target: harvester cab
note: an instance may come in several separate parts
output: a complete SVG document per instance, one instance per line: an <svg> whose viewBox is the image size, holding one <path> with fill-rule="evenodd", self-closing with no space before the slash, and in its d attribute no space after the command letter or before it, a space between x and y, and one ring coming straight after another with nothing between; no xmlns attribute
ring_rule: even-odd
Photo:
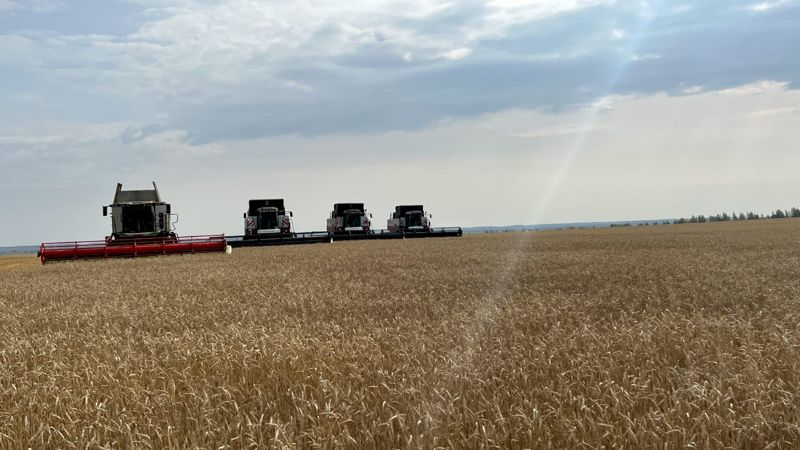
<svg viewBox="0 0 800 450"><path fill-rule="evenodd" d="M289 236L293 234L292 211L286 211L283 199L256 199L249 201L248 211L244 213L245 239L258 238L273 235Z"/></svg>
<svg viewBox="0 0 800 450"><path fill-rule="evenodd" d="M425 211L423 205L402 205L396 206L395 210L388 219L387 224L388 230L392 232L427 232L431 230L431 220L432 216Z"/></svg>
<svg viewBox="0 0 800 450"><path fill-rule="evenodd" d="M103 207L103 216L109 216L109 208L112 221L112 233L111 238L115 240L126 239L175 237L170 204L162 201L155 181L152 190L123 190L121 182L117 187L113 203Z"/></svg>
<svg viewBox="0 0 800 450"><path fill-rule="evenodd" d="M370 233L371 227L371 214L367 213L363 203L342 203L335 205L330 217L327 221L327 232L335 234L365 233Z"/></svg>

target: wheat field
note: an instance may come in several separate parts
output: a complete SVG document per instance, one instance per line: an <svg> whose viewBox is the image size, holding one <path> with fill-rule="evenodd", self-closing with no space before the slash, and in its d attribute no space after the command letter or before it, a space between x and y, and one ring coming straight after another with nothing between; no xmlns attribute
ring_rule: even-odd
<svg viewBox="0 0 800 450"><path fill-rule="evenodd" d="M237 250L231 255L209 255L51 264L18 264L0 275L0 448L745 448L796 448L800 438L800 220L772 221L465 236L459 239L358 242Z"/></svg>
<svg viewBox="0 0 800 450"><path fill-rule="evenodd" d="M0 274L2 271L36 267L39 263L39 259L35 258L33 254L15 254L13 255L0 255Z"/></svg>

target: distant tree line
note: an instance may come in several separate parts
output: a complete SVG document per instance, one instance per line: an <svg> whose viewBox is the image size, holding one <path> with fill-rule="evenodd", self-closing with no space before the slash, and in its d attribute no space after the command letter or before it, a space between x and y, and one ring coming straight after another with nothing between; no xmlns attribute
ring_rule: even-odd
<svg viewBox="0 0 800 450"><path fill-rule="evenodd" d="M608 225L610 228L651 226L677 224L718 222L737 221L748 221L772 219L800 218L800 208L794 207L788 210L784 210L778 209L769 214L759 214L752 212L729 213L725 212L719 214L707 216L703 215L692 216L689 218L683 218L672 220L654 221L652 222L644 221L632 223L620 222L612 223ZM506 233L518 231L541 231L539 227L514 229L485 230L484 233ZM578 226L567 226L556 228L545 228L548 230L558 230L582 228L589 228ZM591 226L591 228L597 228L597 226Z"/></svg>
<svg viewBox="0 0 800 450"><path fill-rule="evenodd" d="M795 207L788 210L784 210L778 209L769 214L758 214L753 212L729 213L725 212L720 214L707 216L703 215L692 216L689 218L683 218L672 220L665 220L661 222L640 222L635 224L629 223L614 223L609 226L613 228L621 227L667 225L674 224L698 223L739 221L762 220L771 219L800 218L800 209Z"/></svg>
<svg viewBox="0 0 800 450"><path fill-rule="evenodd" d="M794 207L789 210L784 210L778 209L770 214L758 214L753 212L727 213L723 213L711 216L698 215L688 218L682 218L672 221L673 224L698 223L735 221L758 220L771 219L800 218L800 209Z"/></svg>

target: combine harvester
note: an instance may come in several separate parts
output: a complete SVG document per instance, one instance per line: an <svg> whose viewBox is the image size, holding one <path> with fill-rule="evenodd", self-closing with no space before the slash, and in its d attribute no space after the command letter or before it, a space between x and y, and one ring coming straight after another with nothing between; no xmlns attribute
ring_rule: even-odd
<svg viewBox="0 0 800 450"><path fill-rule="evenodd" d="M397 206L388 221L386 230L373 230L371 226L371 214L368 214L362 203L348 203L346 204L335 204L334 209L328 222L328 229L332 241L357 240L380 240L431 237L459 237L463 235L463 231L460 227L444 228L431 228L431 216L425 212L423 205L403 205Z"/></svg>
<svg viewBox="0 0 800 450"><path fill-rule="evenodd" d="M249 201L248 211L244 213L244 235L227 237L227 243L232 247L247 247L323 243L353 240L381 240L432 237L459 237L464 233L460 227L442 228L432 228L430 214L426 213L422 205L402 205L396 207L388 222L388 230L373 230L371 218L363 203L335 203L327 221L327 231L297 233L293 231L292 212L286 210L284 199L261 199Z"/></svg>
<svg viewBox="0 0 800 450"><path fill-rule="evenodd" d="M293 225L292 220L293 214L290 210L287 214L283 199L263 199L259 200L250 200L248 211L244 213L245 227L245 239L256 239L263 236L280 236L282 237L291 236L293 232Z"/></svg>
<svg viewBox="0 0 800 450"><path fill-rule="evenodd" d="M108 217L110 208L112 222L112 234L103 240L46 243L42 243L38 254L43 264L53 261L124 257L130 257L218 252L226 252L227 243L224 235L214 235L179 237L174 232L172 218L178 216L171 214L171 205L162 201L156 185L153 181L153 190L122 190L122 184L118 184L113 204L103 207L103 215Z"/></svg>
<svg viewBox="0 0 800 450"><path fill-rule="evenodd" d="M363 203L338 203L334 205L329 218L327 220L327 230L331 237L332 241L341 240L368 239L376 234L371 228L371 221L372 215L368 213Z"/></svg>
<svg viewBox="0 0 800 450"><path fill-rule="evenodd" d="M390 216L387 222L387 227L389 234L401 234L403 238L447 237L459 237L463 235L463 230L459 227L432 228L432 216L425 211L423 205L400 205L395 207L395 212Z"/></svg>
<svg viewBox="0 0 800 450"><path fill-rule="evenodd" d="M370 217L362 203L349 203L347 204L336 204L328 222L328 230L332 237L332 241L355 240L380 240L433 237L459 237L463 235L463 231L460 227L442 228L432 228L431 223L432 216L425 212L423 205L403 205L397 206L387 222L387 230L372 230Z"/></svg>
<svg viewBox="0 0 800 450"><path fill-rule="evenodd" d="M245 247L317 243L330 242L330 237L327 232L294 233L292 219L293 215L291 211L286 211L283 199L254 199L249 201L248 211L244 213L244 236L228 236L227 241L231 247Z"/></svg>

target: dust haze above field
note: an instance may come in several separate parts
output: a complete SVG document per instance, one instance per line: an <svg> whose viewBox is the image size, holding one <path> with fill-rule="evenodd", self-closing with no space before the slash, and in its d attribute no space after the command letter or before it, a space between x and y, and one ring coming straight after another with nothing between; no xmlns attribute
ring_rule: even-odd
<svg viewBox="0 0 800 450"><path fill-rule="evenodd" d="M241 232L241 213L248 197L285 197L300 231L321 229L332 202L364 201L380 227L395 203L425 202L437 225L468 226L661 218L729 210L766 211L798 204L796 131L800 125L799 59L800 6L796 0L713 2L570 0L478 1L388 0L353 6L329 1L271 2L237 0L0 1L0 245L30 244L44 240L96 239L109 233L99 207L110 202L116 181L140 188L155 180L181 217L178 233Z"/></svg>

